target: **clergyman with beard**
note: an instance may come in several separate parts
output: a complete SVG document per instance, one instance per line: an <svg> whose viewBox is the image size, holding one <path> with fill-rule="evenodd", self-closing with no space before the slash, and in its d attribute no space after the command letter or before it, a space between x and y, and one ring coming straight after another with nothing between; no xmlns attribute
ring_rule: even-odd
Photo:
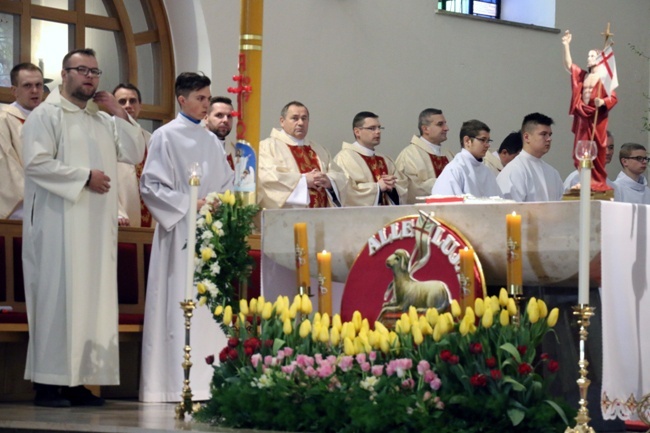
<svg viewBox="0 0 650 433"><path fill-rule="evenodd" d="M117 190L114 186L118 161L136 164L143 159L145 145L141 129L109 91L97 91L101 74L94 49L79 49L69 53L63 58L62 85L31 113L23 127L25 182L23 237L23 266L30 337L24 378L33 382L36 393L34 404L47 407L98 406L105 402L92 394L84 385L118 385L119 380L117 280Z"/></svg>
<svg viewBox="0 0 650 433"><path fill-rule="evenodd" d="M208 130L215 134L217 138L223 147L227 156L227 160L232 170L236 170L235 161L237 152L235 146L232 142L226 142L226 139L232 129L233 119L233 107L231 98L221 96L211 97L208 113L205 118L205 123Z"/></svg>

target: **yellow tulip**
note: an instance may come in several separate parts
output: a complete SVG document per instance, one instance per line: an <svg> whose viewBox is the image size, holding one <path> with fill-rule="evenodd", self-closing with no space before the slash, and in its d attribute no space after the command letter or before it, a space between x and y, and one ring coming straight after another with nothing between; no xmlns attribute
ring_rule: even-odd
<svg viewBox="0 0 650 433"><path fill-rule="evenodd" d="M493 325L494 315L491 307L487 307L484 314L482 318L482 322L481 323L484 328L489 328Z"/></svg>
<svg viewBox="0 0 650 433"><path fill-rule="evenodd" d="M300 307L300 302L296 303L295 301L287 311L290 318L293 319L295 318Z"/></svg>
<svg viewBox="0 0 650 433"><path fill-rule="evenodd" d="M529 302L527 308L528 318L530 322L534 324L538 321L540 317L539 310L536 298L532 297Z"/></svg>
<svg viewBox="0 0 650 433"><path fill-rule="evenodd" d="M299 328L299 334L301 338L305 338L310 335L311 331L311 322L308 320L303 320ZM285 333L286 335L286 330Z"/></svg>
<svg viewBox="0 0 650 433"><path fill-rule="evenodd" d="M515 316L517 313L517 307L514 299L513 298L509 298L507 306L507 309L510 316Z"/></svg>
<svg viewBox="0 0 650 433"><path fill-rule="evenodd" d="M549 327L554 327L556 324L558 320L559 314L559 309L556 307L551 310L549 314L547 319L547 323Z"/></svg>
<svg viewBox="0 0 650 433"><path fill-rule="evenodd" d="M360 337L356 337L354 341L354 348L355 354L362 353L366 352L365 351L365 346L363 342Z"/></svg>
<svg viewBox="0 0 650 433"><path fill-rule="evenodd" d="M370 331L368 334L368 341L371 346L376 349L379 348L379 339L380 333L376 331Z"/></svg>
<svg viewBox="0 0 650 433"><path fill-rule="evenodd" d="M353 324L355 329L355 332L358 332L361 328L362 317L360 312L357 310L353 312L352 321Z"/></svg>
<svg viewBox="0 0 650 433"><path fill-rule="evenodd" d="M298 294L296 295L295 295L292 303L290 307L290 309L294 307L295 305L296 311L301 311L302 307L302 295Z"/></svg>
<svg viewBox="0 0 650 433"><path fill-rule="evenodd" d="M261 314L263 319L267 320L271 317L273 309L273 305L269 302L265 302L263 306L263 309ZM259 302L258 305L259 307Z"/></svg>
<svg viewBox="0 0 650 433"><path fill-rule="evenodd" d="M347 322L342 325L341 332L340 331L342 340L343 339L348 338L353 339L356 335L356 333L354 329L354 325L350 322Z"/></svg>
<svg viewBox="0 0 650 433"><path fill-rule="evenodd" d="M329 313L323 313L323 315L321 317L321 325L322 323L323 327L328 328L330 327L330 321L331 323L330 316L327 314Z"/></svg>
<svg viewBox="0 0 650 433"><path fill-rule="evenodd" d="M342 327L342 323L341 318L339 314L335 314L332 319L332 327L337 329L340 333Z"/></svg>
<svg viewBox="0 0 650 433"><path fill-rule="evenodd" d="M475 322L476 318L474 312L474 311L470 306L466 307L465 315L464 317L471 323Z"/></svg>
<svg viewBox="0 0 650 433"><path fill-rule="evenodd" d="M410 322L410 323L414 323L418 321L418 315L417 310L414 306L410 306L409 309L408 314Z"/></svg>
<svg viewBox="0 0 650 433"><path fill-rule="evenodd" d="M464 318L465 319L461 320L459 327L459 333L463 336L467 335L467 334L469 331L469 322Z"/></svg>
<svg viewBox="0 0 650 433"><path fill-rule="evenodd" d="M217 305L217 306L214 311L214 315L216 316L220 316L223 313L224 309L222 305Z"/></svg>
<svg viewBox="0 0 650 433"><path fill-rule="evenodd" d="M474 309L476 316L480 318L481 317L483 316L485 309L485 304L483 298L476 298L475 300Z"/></svg>
<svg viewBox="0 0 650 433"><path fill-rule="evenodd" d="M374 324L375 331L376 331L381 334L388 334L389 331L388 330L381 322L377 321Z"/></svg>
<svg viewBox="0 0 650 433"><path fill-rule="evenodd" d="M211 225L213 220L212 215L210 212L206 212L205 215L205 221L208 226Z"/></svg>
<svg viewBox="0 0 650 433"><path fill-rule="evenodd" d="M361 323L361 327L360 328L359 333L365 333L369 332L370 328L368 320L365 318L364 318Z"/></svg>
<svg viewBox="0 0 650 433"><path fill-rule="evenodd" d="M444 315L446 318L446 333L453 331L454 327L454 320L450 312L446 312Z"/></svg>
<svg viewBox="0 0 650 433"><path fill-rule="evenodd" d="M198 306L202 306L206 304L207 300L207 297L203 296L202 295L199 299Z"/></svg>
<svg viewBox="0 0 650 433"><path fill-rule="evenodd" d="M390 346L388 338L388 334L380 334L379 339L379 345L380 349L384 354L388 354L390 350Z"/></svg>
<svg viewBox="0 0 650 433"><path fill-rule="evenodd" d="M224 312L223 323L228 326L231 324L232 320L232 316L233 312L232 311L232 307L229 305L225 307Z"/></svg>
<svg viewBox="0 0 650 433"><path fill-rule="evenodd" d="M458 302L456 299L453 299L451 305L451 313L453 317L458 317L460 316L462 311Z"/></svg>
<svg viewBox="0 0 650 433"><path fill-rule="evenodd" d="M419 319L418 323L423 334L424 335L431 335L433 331L433 329L427 320L425 316L420 316Z"/></svg>
<svg viewBox="0 0 650 433"><path fill-rule="evenodd" d="M303 293L301 303L301 312L308 315L309 314L313 311L313 307L311 301L307 295Z"/></svg>
<svg viewBox="0 0 650 433"><path fill-rule="evenodd" d="M499 294L499 303L501 307L503 307L507 306L508 300L508 293L505 288L501 288Z"/></svg>
<svg viewBox="0 0 650 433"><path fill-rule="evenodd" d="M337 347L340 341L340 333L337 327L332 327L330 334L330 340L332 345Z"/></svg>
<svg viewBox="0 0 650 433"><path fill-rule="evenodd" d="M319 335L319 341L322 343L326 343L328 342L330 337L328 328L322 325L321 326L321 327Z"/></svg>
<svg viewBox="0 0 650 433"><path fill-rule="evenodd" d="M289 335L291 334L293 329L292 328L291 320L289 319L285 319L283 325L283 332L285 335Z"/></svg>
<svg viewBox="0 0 650 433"><path fill-rule="evenodd" d="M249 306L249 310L250 314L256 314L257 312L257 300L258 299L254 298L250 300Z"/></svg>
<svg viewBox="0 0 650 433"><path fill-rule="evenodd" d="M266 303L264 296L259 296L257 299L257 314L262 314L263 311Z"/></svg>
<svg viewBox="0 0 650 433"><path fill-rule="evenodd" d="M432 336L435 342L439 342L441 340L442 336L441 332L440 331L441 326L440 323L436 323L436 324L434 327Z"/></svg>
<svg viewBox="0 0 650 433"><path fill-rule="evenodd" d="M345 338L344 341L344 351L345 355L351 356L355 355L355 349L353 341L349 338Z"/></svg>
<svg viewBox="0 0 650 433"><path fill-rule="evenodd" d="M204 294L206 292L206 288L204 284L199 282L197 285L197 292L200 294Z"/></svg>
<svg viewBox="0 0 650 433"><path fill-rule="evenodd" d="M508 326L510 321L510 315L507 309L502 309L500 313L500 318L499 316L500 322L500 324L503 326Z"/></svg>
<svg viewBox="0 0 650 433"><path fill-rule="evenodd" d="M408 315L404 313L398 321L395 328L397 331L405 334L410 332L411 326L411 324L410 319Z"/></svg>
<svg viewBox="0 0 650 433"><path fill-rule="evenodd" d="M542 318L546 318L548 314L548 308L546 304L542 299L538 299L537 303L538 305L539 313L539 317Z"/></svg>
<svg viewBox="0 0 650 433"><path fill-rule="evenodd" d="M426 318L429 323L432 327L436 325L437 320L438 322L439 314L436 308L428 308L426 312Z"/></svg>
<svg viewBox="0 0 650 433"><path fill-rule="evenodd" d="M241 299L240 302L240 312L244 314L244 315L248 315L249 313L248 304L246 299Z"/></svg>
<svg viewBox="0 0 650 433"><path fill-rule="evenodd" d="M395 332L391 331L388 335L388 341L390 346L398 353L399 353L400 346L400 342L398 336Z"/></svg>
<svg viewBox="0 0 650 433"><path fill-rule="evenodd" d="M412 333L414 343L419 346L424 340L424 338L421 330L419 326L419 323L414 323L411 328L411 335Z"/></svg>
<svg viewBox="0 0 650 433"><path fill-rule="evenodd" d="M493 296L490 297L490 306L493 312L495 312L499 310L500 306L499 299L498 297L493 295Z"/></svg>
<svg viewBox="0 0 650 433"><path fill-rule="evenodd" d="M281 315L285 309L285 306L284 301L282 297L280 297L275 301L274 305L276 310L276 314L278 315Z"/></svg>
<svg viewBox="0 0 650 433"><path fill-rule="evenodd" d="M312 330L311 335L313 341L317 341L319 336L320 330L322 326L320 322L316 322L314 321L312 326Z"/></svg>
<svg viewBox="0 0 650 433"><path fill-rule="evenodd" d="M213 257L214 252L212 249L208 248L202 248L201 251L201 257L204 263L208 261Z"/></svg>

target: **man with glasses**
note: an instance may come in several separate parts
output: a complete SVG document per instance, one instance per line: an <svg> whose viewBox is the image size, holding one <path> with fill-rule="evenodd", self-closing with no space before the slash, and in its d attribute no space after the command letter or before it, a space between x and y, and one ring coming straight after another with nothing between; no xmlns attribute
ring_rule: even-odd
<svg viewBox="0 0 650 433"><path fill-rule="evenodd" d="M23 214L24 173L23 162L23 147L20 135L23 124L31 112L42 102L44 85L42 70L32 63L22 63L13 67L10 73L12 93L15 99L14 103L0 107L0 179L2 179L2 188L0 188L0 219L22 219Z"/></svg>
<svg viewBox="0 0 650 433"><path fill-rule="evenodd" d="M615 147L614 138L610 131L607 129L607 140L605 150L605 164L608 165L612 161ZM565 191L569 191L575 186L579 184L580 180L579 170L577 169L568 175L564 182ZM606 180L607 185L613 188L613 183L608 177Z"/></svg>
<svg viewBox="0 0 650 433"><path fill-rule="evenodd" d="M398 205L405 202L408 181L396 168L395 163L389 158L375 152L375 148L380 144L382 127L376 114L366 111L356 114L353 120L353 131L356 141L352 144L343 142L341 151L335 156L334 161L346 174L348 178L348 197L346 205L354 206Z"/></svg>
<svg viewBox="0 0 650 433"><path fill-rule="evenodd" d="M444 168L454 157L454 153L448 148L442 149L442 143L447 140L448 126L442 110L434 108L427 108L420 113L418 123L419 136L413 135L410 144L403 149L395 161L397 169L408 179L408 195L405 202L412 204L417 202L416 197L427 196L429 195L436 180Z"/></svg>
<svg viewBox="0 0 650 433"><path fill-rule="evenodd" d="M643 174L646 170L648 162L647 152L645 146L635 143L626 143L622 145L619 154L619 159L623 169L614 182L615 198L616 201L642 204L650 204L650 191L646 177Z"/></svg>
<svg viewBox="0 0 650 433"><path fill-rule="evenodd" d="M322 146L306 138L309 129L310 113L305 105L297 101L290 101L281 110L280 123L281 129L272 129L270 137L260 142L259 151L259 203L264 208L304 208L341 207L344 203L347 183L345 174L331 159L329 152Z"/></svg>
<svg viewBox="0 0 650 433"><path fill-rule="evenodd" d="M431 194L436 195L450 195L454 196L469 195L477 197L487 197L500 196L501 192L496 182L496 178L489 168L483 164L483 159L489 148L492 141L490 137L490 128L484 123L478 120L468 120L461 125L460 136L461 152L457 154L451 162L446 166L433 186Z"/></svg>
<svg viewBox="0 0 650 433"><path fill-rule="evenodd" d="M28 348L25 378L34 382L36 393L34 403L41 406L66 407L73 405L103 405L103 399L94 396L82 385L118 385L119 379L117 277L117 190L111 182L116 178L118 160L135 164L142 160L145 146L140 127L128 115L110 92L97 91L101 72L93 49L79 49L69 53L63 58L62 85L56 89L30 114L23 128L25 175L25 216L23 224L23 265L30 338Z"/></svg>
<svg viewBox="0 0 650 433"><path fill-rule="evenodd" d="M497 182L504 198L514 200L518 202L555 201L561 200L564 189L562 180L557 170L541 159L551 149L553 119L540 113L533 113L525 116L522 125L523 150L497 175Z"/></svg>

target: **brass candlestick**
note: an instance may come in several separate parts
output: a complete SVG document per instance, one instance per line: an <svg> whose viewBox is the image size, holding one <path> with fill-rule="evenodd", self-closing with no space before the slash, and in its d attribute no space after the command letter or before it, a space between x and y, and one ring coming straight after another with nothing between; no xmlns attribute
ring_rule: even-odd
<svg viewBox="0 0 650 433"><path fill-rule="evenodd" d="M524 302L523 289L522 285L514 284L512 282L511 266L520 256L519 251L520 247L519 243L509 237L507 241L507 251L508 273L508 279L507 283L509 296L514 299L517 311L515 315L511 316L511 323L516 326L520 325L522 303Z"/></svg>
<svg viewBox="0 0 650 433"><path fill-rule="evenodd" d="M595 307L592 307L587 304L580 304L573 307L573 313L577 318L577 322L580 327L579 333L580 341L580 358L578 364L580 377L576 380L580 391L579 409L576 418L577 423L574 428L568 427L564 433L594 433L594 430L587 424L590 420L589 413L587 406L587 393L590 382L587 376L589 363L586 358L585 349L586 342L588 337L588 333L587 329L590 324L590 319L594 314Z"/></svg>
<svg viewBox="0 0 650 433"><path fill-rule="evenodd" d="M185 318L185 335L184 358L182 365L184 372L184 378L181 396L181 400L175 408L176 419L183 420L186 413L191 414L193 409L192 396L190 385L190 370L192 363L190 360L190 351L191 353L190 339L191 319L193 315L193 310L196 308L193 300L189 299L179 302Z"/></svg>

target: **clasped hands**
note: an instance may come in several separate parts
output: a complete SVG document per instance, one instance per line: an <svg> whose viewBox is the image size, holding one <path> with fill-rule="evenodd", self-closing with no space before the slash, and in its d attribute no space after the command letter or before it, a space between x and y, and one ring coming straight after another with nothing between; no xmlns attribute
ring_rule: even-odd
<svg viewBox="0 0 650 433"><path fill-rule="evenodd" d="M323 188L328 189L332 188L331 182L329 178L326 174L315 169L312 170L312 171L305 174L306 179L308 188L313 189L321 189Z"/></svg>
<svg viewBox="0 0 650 433"><path fill-rule="evenodd" d="M386 175L381 175L381 176L377 182L381 191L383 192L388 191L392 191L395 187L397 178L395 175L391 175L385 174Z"/></svg>

